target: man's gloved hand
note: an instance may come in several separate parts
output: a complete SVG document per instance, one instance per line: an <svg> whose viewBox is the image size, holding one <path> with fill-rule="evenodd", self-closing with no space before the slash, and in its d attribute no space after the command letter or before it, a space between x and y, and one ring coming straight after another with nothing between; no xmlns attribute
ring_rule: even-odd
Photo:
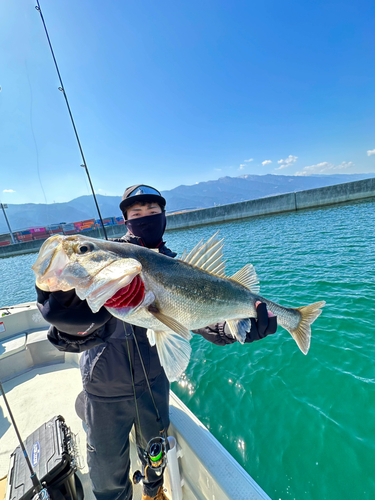
<svg viewBox="0 0 375 500"><path fill-rule="evenodd" d="M77 296L74 290L67 291L45 292L41 290L36 286L37 294L37 305L45 320L56 327L59 331L76 336L84 336L89 335L100 328L112 318L111 314L103 306L97 313L93 313L85 300L83 301Z"/></svg>
<svg viewBox="0 0 375 500"><path fill-rule="evenodd" d="M263 338L270 334L274 334L277 329L277 318L272 312L267 310L266 304L259 301L255 303L257 314L257 318L251 318L252 327L250 333L248 333L245 342L246 343ZM253 338L256 334L257 338Z"/></svg>
<svg viewBox="0 0 375 500"><path fill-rule="evenodd" d="M256 304L257 318L250 318L251 324L251 328L250 332L247 332L245 343L250 343L254 341L259 340L265 337L270 334L274 334L277 329L277 318L272 312L268 311L265 303L258 301ZM225 335L229 337L233 337L229 329L228 325L225 324L224 329Z"/></svg>

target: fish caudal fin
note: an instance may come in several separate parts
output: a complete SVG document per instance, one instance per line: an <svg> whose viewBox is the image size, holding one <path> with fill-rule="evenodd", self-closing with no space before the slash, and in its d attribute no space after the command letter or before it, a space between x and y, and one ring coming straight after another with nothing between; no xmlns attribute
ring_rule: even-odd
<svg viewBox="0 0 375 500"><path fill-rule="evenodd" d="M153 336L151 335L155 341L160 362L163 367L167 377L170 382L178 380L187 368L190 359L191 351L191 347L189 341L183 338L179 335L172 332L156 331Z"/></svg>
<svg viewBox="0 0 375 500"><path fill-rule="evenodd" d="M325 305L325 301L320 301L307 306L304 306L296 308L301 314L301 318L297 328L294 330L288 329L294 339L302 352L306 355L309 351L311 338L311 324L320 316L321 312L321 308Z"/></svg>

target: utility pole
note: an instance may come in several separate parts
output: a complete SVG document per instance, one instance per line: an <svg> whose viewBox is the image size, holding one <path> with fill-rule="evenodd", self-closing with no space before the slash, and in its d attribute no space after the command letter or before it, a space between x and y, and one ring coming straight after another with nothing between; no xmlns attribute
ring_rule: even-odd
<svg viewBox="0 0 375 500"><path fill-rule="evenodd" d="M6 222L8 227L13 244L15 244L16 243L10 226L9 221L6 214L5 209L9 207L8 206L7 204L0 203L0 206L3 211Z"/></svg>

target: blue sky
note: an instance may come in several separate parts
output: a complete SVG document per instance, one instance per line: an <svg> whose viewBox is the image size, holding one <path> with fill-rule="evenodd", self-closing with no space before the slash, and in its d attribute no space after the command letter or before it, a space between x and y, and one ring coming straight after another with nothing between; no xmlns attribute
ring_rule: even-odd
<svg viewBox="0 0 375 500"><path fill-rule="evenodd" d="M292 175L375 172L375 38L373 26L375 4L371 1L224 1L108 0L104 3L97 0L41 0L41 5L96 192L109 195L120 195L127 186L138 183L152 184L162 190L226 176L266 173ZM0 3L0 196L3 203L50 203L68 200L90 192L78 148L40 18L33 0L18 0Z"/></svg>

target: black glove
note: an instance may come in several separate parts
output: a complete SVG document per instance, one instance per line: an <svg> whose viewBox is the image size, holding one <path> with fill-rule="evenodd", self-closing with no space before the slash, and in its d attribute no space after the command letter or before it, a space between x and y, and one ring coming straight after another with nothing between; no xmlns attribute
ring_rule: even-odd
<svg viewBox="0 0 375 500"><path fill-rule="evenodd" d="M252 327L250 333L247 333L247 336L245 342L251 342L254 340L258 340L263 338L270 334L274 334L277 329L277 317L273 316L269 317L266 304L261 302L256 307L257 314L257 318L251 318Z"/></svg>
<svg viewBox="0 0 375 500"><path fill-rule="evenodd" d="M100 328L113 317L103 306L97 313L93 313L85 300L83 301L77 296L74 290L67 291L45 292L41 290L36 285L37 295L37 305L41 313L46 321L53 325L61 332L76 336L85 336L93 333Z"/></svg>
<svg viewBox="0 0 375 500"><path fill-rule="evenodd" d="M275 316L269 317L268 314L267 307L265 303L259 303L256 307L257 314L257 318L250 318L251 324L251 328L250 332L247 332L245 343L250 343L261 339L265 337L270 334L274 334L277 329L277 317ZM224 333L228 336L232 337L232 335L227 324L225 324L224 329Z"/></svg>

